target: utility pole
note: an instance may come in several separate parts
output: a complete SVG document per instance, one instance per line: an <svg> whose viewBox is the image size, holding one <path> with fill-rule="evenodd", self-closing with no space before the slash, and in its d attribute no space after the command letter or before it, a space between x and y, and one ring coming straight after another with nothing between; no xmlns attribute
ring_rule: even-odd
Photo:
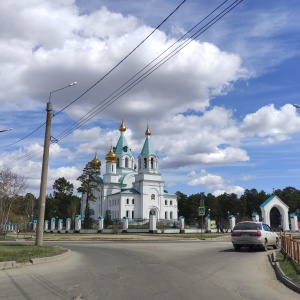
<svg viewBox="0 0 300 300"><path fill-rule="evenodd" d="M51 128L52 112L52 103L49 101L47 104L46 112L47 110L46 123L45 134L44 147L42 167L41 177L40 194L38 213L38 220L37 225L36 240L35 244L41 246L42 246L43 242L43 233L45 209L46 197L47 178L48 172L49 153L50 141Z"/></svg>
<svg viewBox="0 0 300 300"><path fill-rule="evenodd" d="M51 134L52 109L51 96L52 92L53 93L69 87L77 84L77 82L74 82L65 87L59 89L54 91L50 92L49 99L46 109L47 113L46 120L45 136L44 143L43 159L42 166L41 178L40 193L38 213L37 224L36 238L35 245L42 246L43 242L43 236L45 209L46 197L47 179L48 173L49 153Z"/></svg>

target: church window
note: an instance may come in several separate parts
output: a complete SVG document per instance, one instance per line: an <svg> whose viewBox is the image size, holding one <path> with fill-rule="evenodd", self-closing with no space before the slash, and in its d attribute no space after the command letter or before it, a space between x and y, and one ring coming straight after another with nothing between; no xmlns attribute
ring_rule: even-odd
<svg viewBox="0 0 300 300"><path fill-rule="evenodd" d="M124 146L123 149L124 152L127 152L128 151L128 147L126 146Z"/></svg>
<svg viewBox="0 0 300 300"><path fill-rule="evenodd" d="M153 193L151 196L151 200L155 200L155 195Z"/></svg>
<svg viewBox="0 0 300 300"><path fill-rule="evenodd" d="M114 166L112 164L111 172L114 172Z"/></svg>
<svg viewBox="0 0 300 300"><path fill-rule="evenodd" d="M144 168L147 168L147 158L144 158Z"/></svg>
<svg viewBox="0 0 300 300"><path fill-rule="evenodd" d="M139 159L139 169L141 169L141 159Z"/></svg>
<svg viewBox="0 0 300 300"><path fill-rule="evenodd" d="M168 212L166 210L165 215L165 219L168 219Z"/></svg>
<svg viewBox="0 0 300 300"><path fill-rule="evenodd" d="M165 205L167 205L167 200L165 200Z"/></svg>
<svg viewBox="0 0 300 300"><path fill-rule="evenodd" d="M173 219L173 212L170 212L170 219Z"/></svg>
<svg viewBox="0 0 300 300"><path fill-rule="evenodd" d="M127 197L126 204L129 204L129 199Z"/></svg>
<svg viewBox="0 0 300 300"><path fill-rule="evenodd" d="M126 156L125 161L125 167L128 168L128 158Z"/></svg>
<svg viewBox="0 0 300 300"><path fill-rule="evenodd" d="M130 213L128 209L126 212L126 217L129 218L129 213Z"/></svg>
<svg viewBox="0 0 300 300"><path fill-rule="evenodd" d="M132 199L132 204L134 204L134 199Z"/></svg>
<svg viewBox="0 0 300 300"><path fill-rule="evenodd" d="M134 219L134 211L132 211L132 219Z"/></svg>
<svg viewBox="0 0 300 300"><path fill-rule="evenodd" d="M120 161L118 157L117 159L117 168L121 167L120 166Z"/></svg>
<svg viewBox="0 0 300 300"><path fill-rule="evenodd" d="M151 169L155 168L154 167L154 160L155 159L151 158Z"/></svg>
<svg viewBox="0 0 300 300"><path fill-rule="evenodd" d="M172 200L170 200L170 205L174 205L172 203Z"/></svg>

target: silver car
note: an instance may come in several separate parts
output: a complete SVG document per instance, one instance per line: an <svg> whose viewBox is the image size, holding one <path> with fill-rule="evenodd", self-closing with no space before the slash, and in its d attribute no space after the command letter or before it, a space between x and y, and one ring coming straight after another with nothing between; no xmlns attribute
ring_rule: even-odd
<svg viewBox="0 0 300 300"><path fill-rule="evenodd" d="M277 249L279 246L279 238L277 234L266 224L262 222L244 221L245 222L240 222L236 224L231 233L231 240L234 247L236 251L240 251L242 247L247 247L251 248L255 247L259 247L263 248L263 250L267 251L269 246L273 246L274 249Z"/></svg>

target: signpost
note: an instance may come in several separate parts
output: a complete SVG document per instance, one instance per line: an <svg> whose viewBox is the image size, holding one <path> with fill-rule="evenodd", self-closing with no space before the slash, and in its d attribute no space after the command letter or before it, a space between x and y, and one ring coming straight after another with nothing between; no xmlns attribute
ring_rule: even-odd
<svg viewBox="0 0 300 300"><path fill-rule="evenodd" d="M202 199L201 198L200 203L204 205L203 206L199 206L198 209L198 215L201 216L201 240L202 238L202 233L203 229L202 231L203 225L203 216L205 215L205 211L204 200Z"/></svg>

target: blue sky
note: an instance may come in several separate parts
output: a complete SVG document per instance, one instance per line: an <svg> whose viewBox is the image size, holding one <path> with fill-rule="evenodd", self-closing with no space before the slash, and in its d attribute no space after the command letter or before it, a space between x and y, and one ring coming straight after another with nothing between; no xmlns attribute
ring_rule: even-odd
<svg viewBox="0 0 300 300"><path fill-rule="evenodd" d="M159 168L169 192L180 191L187 194L203 192L218 195L224 192L242 194L244 190L253 188L271 193L273 189L282 189L290 185L299 189L300 113L291 103L300 103L299 81L300 2L295 0L285 1L274 1L244 0L228 14L143 81L97 115L62 139L61 133L92 109L224 1L210 1L188 0L140 47L106 78L70 106L67 106L85 92L119 62L183 1L176 0L152 1L98 0L59 0L54 2L49 0L29 0L25 3L15 0L1 0L0 7L0 101L1 106L0 129L14 128L1 134L0 164L11 168L27 179L28 191L38 196L40 180L44 127L35 130L45 122L45 110L50 92L77 81L77 85L52 94L54 113L64 110L53 118L51 136L58 138L60 142L51 146L48 181L48 193L56 179L64 177L78 186L76 179L81 173L85 164L92 159L96 150L102 163L102 174L105 169L105 156L110 147L110 143L116 144L119 136L118 129L123 116L127 128L126 137L136 159L142 149L147 122L150 126L152 143L159 157ZM232 0L226 2L224 6L232 4ZM33 135L19 141L34 131Z"/></svg>

